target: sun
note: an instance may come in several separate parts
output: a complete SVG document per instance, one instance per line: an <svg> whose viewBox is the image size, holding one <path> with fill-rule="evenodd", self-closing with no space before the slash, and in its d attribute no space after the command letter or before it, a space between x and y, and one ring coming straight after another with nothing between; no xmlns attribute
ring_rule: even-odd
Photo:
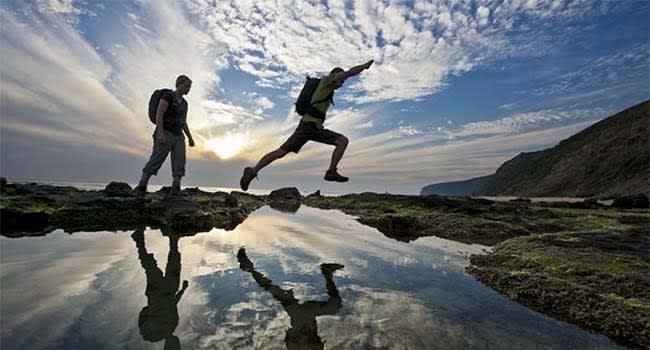
<svg viewBox="0 0 650 350"><path fill-rule="evenodd" d="M211 139L206 142L207 147L217 155L221 159L226 159L230 158L234 156L240 152L245 143L245 135L237 133L228 133L224 136Z"/></svg>

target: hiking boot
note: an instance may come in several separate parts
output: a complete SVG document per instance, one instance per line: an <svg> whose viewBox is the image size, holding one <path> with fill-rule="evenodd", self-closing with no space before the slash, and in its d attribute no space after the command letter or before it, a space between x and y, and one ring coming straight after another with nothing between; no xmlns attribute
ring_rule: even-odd
<svg viewBox="0 0 650 350"><path fill-rule="evenodd" d="M257 175L253 168L249 167L246 167L240 180L240 186L243 191L247 191L250 183L251 182L253 178L257 178Z"/></svg>
<svg viewBox="0 0 650 350"><path fill-rule="evenodd" d="M145 186L138 185L133 189L132 194L135 197L140 198L144 198L147 191L147 187Z"/></svg>
<svg viewBox="0 0 650 350"><path fill-rule="evenodd" d="M169 192L169 196L180 196L182 195L181 188L179 185L172 185Z"/></svg>
<svg viewBox="0 0 650 350"><path fill-rule="evenodd" d="M328 170L325 174L324 178L326 181L343 182L347 182L350 178L343 176L339 174L338 173L336 169L333 170Z"/></svg>
<svg viewBox="0 0 650 350"><path fill-rule="evenodd" d="M249 259L246 254L245 249L243 246L242 248L240 248L237 254L237 257L240 264L240 269L241 269L248 272L252 272L254 271L254 267L253 263Z"/></svg>
<svg viewBox="0 0 650 350"><path fill-rule="evenodd" d="M320 265L321 269L322 274L332 274L336 271L344 268L344 265L336 263L324 263Z"/></svg>

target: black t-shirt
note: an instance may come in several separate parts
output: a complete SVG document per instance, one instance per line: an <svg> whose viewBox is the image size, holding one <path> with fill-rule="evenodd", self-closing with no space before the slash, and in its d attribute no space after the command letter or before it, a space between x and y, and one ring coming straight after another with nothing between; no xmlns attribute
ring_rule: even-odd
<svg viewBox="0 0 650 350"><path fill-rule="evenodd" d="M179 100L173 91L168 91L161 96L161 98L168 102L169 105L163 117L163 129L178 135L182 134L182 129L186 122L188 106L187 102L181 97Z"/></svg>

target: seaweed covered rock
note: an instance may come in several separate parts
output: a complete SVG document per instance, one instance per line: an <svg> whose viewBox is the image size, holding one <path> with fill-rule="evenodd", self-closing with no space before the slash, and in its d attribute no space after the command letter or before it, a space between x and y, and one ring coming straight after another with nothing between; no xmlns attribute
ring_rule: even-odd
<svg viewBox="0 0 650 350"><path fill-rule="evenodd" d="M489 255L472 255L467 270L482 282L518 302L558 319L572 322L588 329L600 332L620 343L633 348L644 348L650 341L650 279L648 279L650 242L645 221L638 218L630 222L639 222L642 234L633 229L623 232L577 232L529 236L512 239L499 244Z"/></svg>
<svg viewBox="0 0 650 350"><path fill-rule="evenodd" d="M122 182L111 182L105 187L104 192L107 196L116 197L127 197L131 196L132 189L131 186L126 183Z"/></svg>
<svg viewBox="0 0 650 350"><path fill-rule="evenodd" d="M169 196L168 192L156 193L149 193L146 198L139 199L132 196L130 185L113 181L100 191L82 191L72 187L62 187L32 183L28 184L6 184L7 193L3 194L0 209L1 234L10 237L41 235L60 228L68 232L118 230L130 230L141 226L160 227L165 226L180 232L196 233L209 231L213 228L233 229L245 219L249 213L263 205L265 200L258 196L242 196L238 198L230 194L222 192L211 193L191 188L181 196Z"/></svg>
<svg viewBox="0 0 650 350"><path fill-rule="evenodd" d="M288 188L283 188L272 191L269 195L270 200L274 201L279 200L301 200L301 195L297 188L293 187L286 187Z"/></svg>

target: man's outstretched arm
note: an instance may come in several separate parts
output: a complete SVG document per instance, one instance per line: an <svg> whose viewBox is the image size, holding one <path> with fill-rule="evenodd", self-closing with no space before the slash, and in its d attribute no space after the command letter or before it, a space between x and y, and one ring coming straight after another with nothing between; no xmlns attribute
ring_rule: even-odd
<svg viewBox="0 0 650 350"><path fill-rule="evenodd" d="M364 70L369 68L374 62L374 60L371 60L365 63L351 68L347 71L337 73L334 79L342 83L348 78L359 74Z"/></svg>

